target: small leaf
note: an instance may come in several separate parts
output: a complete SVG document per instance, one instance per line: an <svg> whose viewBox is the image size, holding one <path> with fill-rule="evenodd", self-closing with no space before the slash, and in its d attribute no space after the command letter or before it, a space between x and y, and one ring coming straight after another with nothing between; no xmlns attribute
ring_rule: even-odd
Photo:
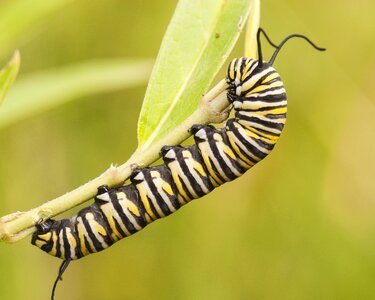
<svg viewBox="0 0 375 300"><path fill-rule="evenodd" d="M57 106L77 98L102 92L109 91L131 87L146 83L152 68L152 60L130 59L111 59L107 60L91 61L61 68L55 70L51 70L30 74L17 81L10 94L8 99L0 109L0 128L4 127L28 117Z"/></svg>
<svg viewBox="0 0 375 300"><path fill-rule="evenodd" d="M0 106L4 100L18 73L20 64L20 55L18 51L15 51L11 59L7 65L7 66L0 70Z"/></svg>
<svg viewBox="0 0 375 300"><path fill-rule="evenodd" d="M147 148L150 144L170 131L179 124L196 109L201 97L207 90L216 74L228 56L238 38L239 34L250 11L252 0L233 0L199 1L180 0L164 38L153 70L144 101L138 124L138 133L139 147Z"/></svg>
<svg viewBox="0 0 375 300"><path fill-rule="evenodd" d="M257 47L257 32L259 27L260 21L260 0L253 0L251 9L247 23L246 29L245 44L245 57L248 57L256 59L258 58Z"/></svg>

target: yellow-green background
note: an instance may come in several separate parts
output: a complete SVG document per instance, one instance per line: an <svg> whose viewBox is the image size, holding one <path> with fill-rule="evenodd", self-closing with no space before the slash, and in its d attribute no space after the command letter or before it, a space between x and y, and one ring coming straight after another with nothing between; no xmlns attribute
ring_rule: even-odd
<svg viewBox="0 0 375 300"><path fill-rule="evenodd" d="M281 139L273 153L243 177L216 190L210 194L105 251L71 264L57 290L57 299L358 299L375 299L375 184L374 180L375 158L375 102L375 22L373 16L375 1L311 1L290 0L286 1L263 1L261 24L275 41L280 41L287 34L296 32L305 33L320 45L328 48L327 53L319 53L300 41L293 41L283 49L275 64L283 78L289 97L288 122ZM104 171L111 163L123 163L136 148L136 123L145 89L141 87L81 99L36 116L0 131L0 215L31 208L73 189ZM71 1L56 12L42 19L13 42L13 48L19 48L22 56L21 76L33 71L53 68L89 59L124 56L154 58L177 1L93 1ZM0 299L48 299L60 261L31 246L27 239L14 245L0 244ZM3 65L10 52L2 52L0 44L0 60ZM238 45L232 57L241 55L242 45ZM271 52L268 46L264 46L267 58ZM10 0L1 0L0 7Z"/></svg>

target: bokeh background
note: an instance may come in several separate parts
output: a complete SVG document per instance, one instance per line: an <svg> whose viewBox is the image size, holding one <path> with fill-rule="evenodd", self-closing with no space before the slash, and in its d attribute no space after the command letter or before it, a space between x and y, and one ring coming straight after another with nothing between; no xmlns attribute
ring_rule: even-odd
<svg viewBox="0 0 375 300"><path fill-rule="evenodd" d="M57 290L56 299L362 299L375 299L375 175L375 118L375 22L373 16L375 1L309 1L263 1L261 23L274 40L279 41L289 33L299 32L306 34L318 44L328 48L327 53L319 53L300 41L290 42L280 54L275 65L284 79L289 99L288 122L284 133L273 154L241 178L216 190L210 194L105 251L71 264ZM123 163L136 148L136 123L147 83L136 87L87 96L0 129L0 215L31 208L71 190L104 171L112 163ZM3 66L15 48L20 48L22 63L19 79L43 70L52 70L91 59L125 57L154 59L177 1L97 0L62 1L58 8L43 13L33 11L43 1L33 0L0 0L0 11L6 11L11 2L29 6L19 18L20 29L3 27L0 36L15 33L0 43L0 61ZM15 244L0 244L0 299L49 299L60 261L29 245L29 238ZM231 57L241 56L243 45L240 41ZM34 13L41 14L25 27L20 26ZM270 47L264 46L267 58L271 53Z"/></svg>

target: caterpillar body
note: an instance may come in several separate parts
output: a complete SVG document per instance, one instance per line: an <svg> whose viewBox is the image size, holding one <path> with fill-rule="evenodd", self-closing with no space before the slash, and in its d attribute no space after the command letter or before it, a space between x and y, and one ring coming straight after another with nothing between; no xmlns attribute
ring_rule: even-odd
<svg viewBox="0 0 375 300"><path fill-rule="evenodd" d="M229 119L223 129L207 125L195 125L191 129L196 144L187 147L175 146L165 146L160 150L165 164L159 166L137 169L131 175L131 184L108 190L105 186L99 188L94 204L82 210L74 217L57 221L50 219L40 225L32 238L32 243L51 255L67 260L74 260L95 252L101 251L121 239L137 232L155 220L167 216L192 200L204 196L223 183L236 179L269 154L279 137L286 121L287 105L285 89L279 75L272 66L258 67L258 61L248 58L241 58L231 61L228 70L228 99L233 105L235 112L235 118Z"/></svg>
<svg viewBox="0 0 375 300"><path fill-rule="evenodd" d="M83 209L70 219L56 220L49 219L37 225L37 229L32 238L32 243L49 254L64 260L54 287L71 260L76 260L89 254L101 251L123 238L139 231L149 224L174 212L192 200L202 197L224 183L236 179L269 154L278 140L286 122L287 106L286 94L282 80L272 65L278 53L287 40L293 37L302 37L318 50L325 50L316 46L305 36L294 34L287 37L277 46L273 44L263 30L259 29L257 36L258 44L258 60L249 58L237 58L230 62L227 73L227 97L235 112L235 116L227 121L223 128L216 128L210 125L196 125L191 128L191 132L194 136L195 144L186 147L178 146L165 146L160 150L165 164L134 170L130 178L131 184L110 189L106 186L99 187L93 205ZM260 33L264 34L270 44L277 48L269 62L263 62L260 41Z"/></svg>

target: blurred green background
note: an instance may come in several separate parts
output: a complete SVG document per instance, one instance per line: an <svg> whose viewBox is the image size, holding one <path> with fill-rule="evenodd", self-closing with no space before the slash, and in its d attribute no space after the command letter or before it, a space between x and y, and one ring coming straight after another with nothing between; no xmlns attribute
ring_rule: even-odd
<svg viewBox="0 0 375 300"><path fill-rule="evenodd" d="M218 189L167 218L151 225L141 232L116 244L108 250L73 263L56 289L58 299L375 299L375 198L374 170L375 166L375 118L375 24L373 16L375 1L315 1L311 2L285 0L262 2L261 24L276 42L290 33L304 33L319 45L328 48L327 53L319 53L300 41L292 41L282 51L275 64L285 83L289 100L288 122L284 133L274 152L265 160L241 178ZM0 215L31 208L73 189L104 171L112 163L119 164L127 160L136 147L136 124L146 85L84 97L0 130ZM12 2L25 7L24 14L17 14L19 27L1 26L0 62L3 66L15 48L19 48L23 57L19 78L38 71L59 68L91 59L127 57L136 58L154 58L177 1L96 1L61 1L57 8L48 12L35 9L43 1L33 0L1 0L0 9L3 13ZM0 299L48 299L61 261L29 245L29 238L12 245L0 244ZM231 57L242 56L243 45L240 41ZM33 13L38 17L23 27ZM266 58L273 50L265 45Z"/></svg>

